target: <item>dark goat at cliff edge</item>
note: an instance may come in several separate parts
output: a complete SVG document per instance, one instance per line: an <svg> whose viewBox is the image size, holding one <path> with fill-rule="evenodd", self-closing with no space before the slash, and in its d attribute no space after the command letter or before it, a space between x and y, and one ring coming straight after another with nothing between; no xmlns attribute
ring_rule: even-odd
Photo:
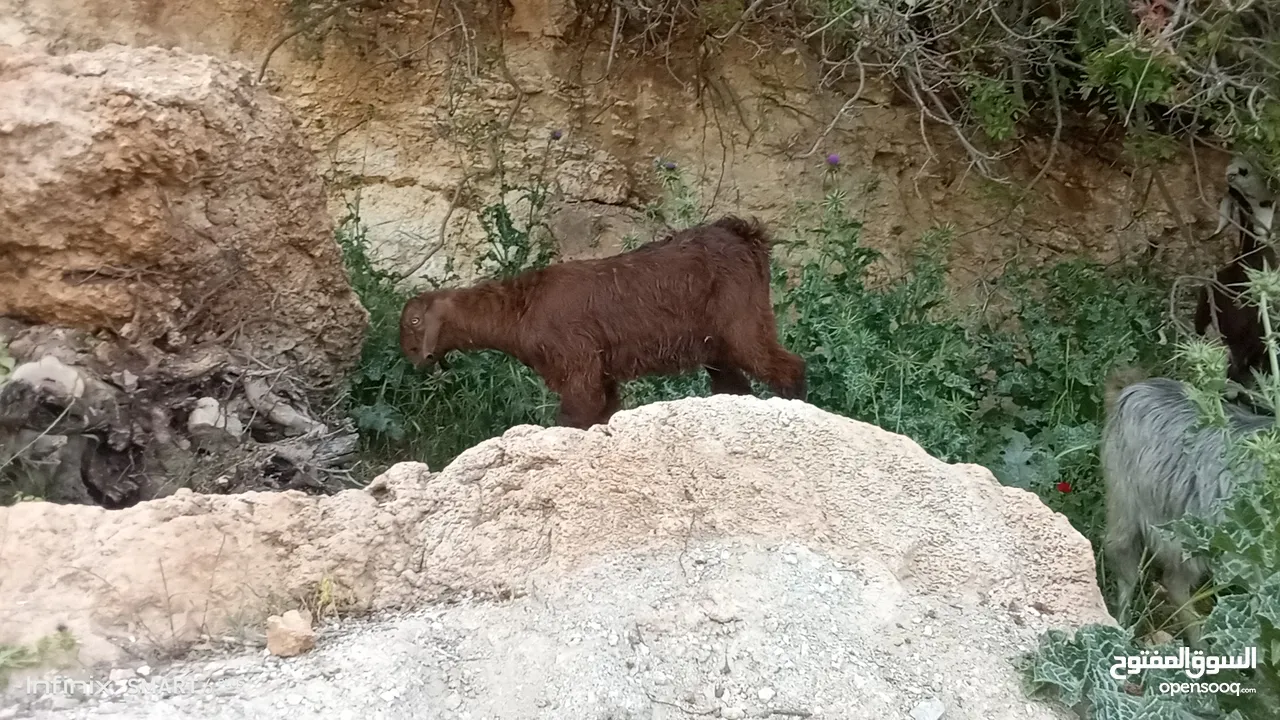
<svg viewBox="0 0 1280 720"><path fill-rule="evenodd" d="M400 320L400 344L405 356L419 368L435 362L451 350L494 349L507 353L537 372L561 401L558 424L582 428L606 422L620 407L619 383L644 376L680 374L705 367L713 393L751 394L749 375L768 385L781 398L806 400L805 361L779 344L770 294L770 238L758 222L731 217L680 231L628 252L606 258L563 262L505 279L485 281L469 288L425 292L407 301Z"/></svg>
<svg viewBox="0 0 1280 720"><path fill-rule="evenodd" d="M1217 232L1221 232L1228 224L1237 226L1240 240L1239 253L1229 264L1219 270L1211 287L1201 290L1194 321L1196 334L1204 335L1211 324L1216 327L1229 352L1228 378L1238 383L1248 384L1253 370L1268 371L1263 326L1258 307L1240 296L1246 290L1249 270L1261 270L1265 264L1276 269L1276 255L1268 242L1274 219L1276 198L1263 177L1245 159L1237 157L1227 167L1227 192L1219 209L1220 221Z"/></svg>

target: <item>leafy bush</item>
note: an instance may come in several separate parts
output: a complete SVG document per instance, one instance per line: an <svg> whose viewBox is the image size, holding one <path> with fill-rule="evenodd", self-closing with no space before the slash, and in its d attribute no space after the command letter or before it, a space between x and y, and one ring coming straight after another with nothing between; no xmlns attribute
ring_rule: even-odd
<svg viewBox="0 0 1280 720"><path fill-rule="evenodd" d="M1190 680L1181 670L1150 669L1118 681L1107 673L1115 656L1135 656L1147 649L1166 656L1179 654L1173 643L1138 642L1132 629L1097 625L1083 627L1072 636L1054 630L1042 637L1039 647L1026 658L1023 669L1033 695L1056 698L1071 706L1081 705L1090 720L1118 720L1132 718L1221 718L1225 720L1245 720L1280 717L1280 631L1280 488L1279 475L1272 470L1263 483L1243 486L1227 505L1223 521L1215 526L1192 517L1171 524L1169 529L1183 539L1186 550L1208 557L1217 591L1216 603L1204 620L1203 635L1209 654L1238 656L1248 647L1257 648L1258 670L1229 669L1200 678L1200 682L1224 683L1236 692L1172 694L1160 686L1164 683L1181 684ZM1280 459L1275 434L1264 437L1252 452Z"/></svg>
<svg viewBox="0 0 1280 720"><path fill-rule="evenodd" d="M998 149L1021 135L1060 133L1064 126L1108 126L1186 144L1188 135L1250 153L1272 176L1280 172L1280 12L1276 3L1143 0L1081 0L1069 3L1013 2L1002 0L960 0L944 3L865 3L858 0L811 0L793 5L792 21L823 60L825 84L846 88L878 75L888 75L935 122L952 126L983 173L994 178Z"/></svg>
<svg viewBox="0 0 1280 720"><path fill-rule="evenodd" d="M718 0L650 0L641 4L614 0L581 0L577 5L585 27L608 27L621 18L610 39L642 58L679 52L681 45L703 52L721 47L734 35L748 36L755 47L807 45L818 58L821 85L852 99L874 80L888 80L908 98L930 122L950 127L982 175L1004 181L997 163L1032 136L1063 138L1065 128L1132 134L1130 149L1164 150L1197 137L1201 146L1224 144L1249 153L1271 175L1280 173L1280 6L1276 2L1192 0L1081 0L1066 2L1007 0L952 0L948 2L866 2L862 0L813 0L765 4ZM1142 155L1143 160L1160 160L1160 155Z"/></svg>

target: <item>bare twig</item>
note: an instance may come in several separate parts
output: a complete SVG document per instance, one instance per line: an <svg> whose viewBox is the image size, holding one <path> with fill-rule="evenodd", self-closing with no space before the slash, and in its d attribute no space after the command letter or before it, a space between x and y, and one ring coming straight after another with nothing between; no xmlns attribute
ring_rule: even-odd
<svg viewBox="0 0 1280 720"><path fill-rule="evenodd" d="M721 36L712 36L718 41L723 43L738 32L750 17L760 6L764 4L765 0L754 0L743 12L733 26Z"/></svg>
<svg viewBox="0 0 1280 720"><path fill-rule="evenodd" d="M516 91L517 96L498 131L492 136L490 146L491 163L489 167L467 173L459 180L437 233L436 245L409 270L395 276L394 281L399 282L417 273L447 242L447 225L457 205L464 188L472 181L490 177L501 171L500 145L509 133L514 119L526 100L527 94L521 85L516 81L507 64L504 48L499 48L499 66L505 81ZM464 24L464 35L466 32L465 23L460 10L454 2L460 23Z"/></svg>
<svg viewBox="0 0 1280 720"><path fill-rule="evenodd" d="M255 79L255 84L261 83L272 55L286 42L295 36L313 29L339 12L363 3L375 2L379 0L344 0L327 11L281 35L269 46L259 66L259 70Z"/></svg>
<svg viewBox="0 0 1280 720"><path fill-rule="evenodd" d="M1057 72L1055 66L1049 65L1051 76L1051 95L1053 102L1055 118L1055 126L1050 145L1044 164L1033 178L1024 188L1022 193L1024 196L1037 185L1040 180L1046 175L1054 160L1058 149L1063 128L1063 118Z"/></svg>
<svg viewBox="0 0 1280 720"><path fill-rule="evenodd" d="M49 434L70 410L73 404L69 401L59 414L50 425L38 434L29 442L8 458L0 466L0 471L2 471L19 458L24 453Z"/></svg>
<svg viewBox="0 0 1280 720"><path fill-rule="evenodd" d="M1189 247L1195 248L1195 238L1189 226L1184 220L1165 183L1162 174L1157 170L1153 169L1154 180L1157 189L1168 210L1179 226L1189 244Z"/></svg>
<svg viewBox="0 0 1280 720"><path fill-rule="evenodd" d="M858 64L859 74L859 85L857 91L844 103L824 130L815 141L808 152L801 157L810 157L815 153L820 145L829 135L843 116L856 102L860 100L865 84L865 68L859 60Z"/></svg>

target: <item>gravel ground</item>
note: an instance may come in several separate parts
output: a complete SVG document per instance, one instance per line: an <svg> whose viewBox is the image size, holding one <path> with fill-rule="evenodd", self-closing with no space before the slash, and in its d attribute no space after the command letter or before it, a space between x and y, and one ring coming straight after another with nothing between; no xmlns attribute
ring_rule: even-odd
<svg viewBox="0 0 1280 720"><path fill-rule="evenodd" d="M315 651L283 660L257 649L228 654L198 653L166 667L116 668L101 673L92 693L40 690L18 680L10 690L1 718L129 718L237 720L251 718L357 718L630 720L702 717L813 717L921 720L1068 718L1066 711L1025 700L1009 660L1033 645L1043 619L1027 608L1015 619L1007 608L908 593L887 568L871 565L843 566L800 545L771 546L740 539L696 544L679 554L636 552L607 556L569 573L547 574L528 595L501 603L466 599L409 613L331 622L323 625Z"/></svg>

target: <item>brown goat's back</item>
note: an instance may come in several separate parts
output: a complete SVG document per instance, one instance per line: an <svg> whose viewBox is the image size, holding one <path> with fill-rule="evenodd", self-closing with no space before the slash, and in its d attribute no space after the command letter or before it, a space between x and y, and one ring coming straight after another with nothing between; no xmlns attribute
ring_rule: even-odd
<svg viewBox="0 0 1280 720"><path fill-rule="evenodd" d="M571 355L585 353L589 344L598 350L607 373L620 381L645 375L683 373L724 358L724 336L774 332L769 286L769 241L759 226L732 217L721 222L682 231L614 257L553 265L539 271L528 300L532 322L528 330L554 350Z"/></svg>

